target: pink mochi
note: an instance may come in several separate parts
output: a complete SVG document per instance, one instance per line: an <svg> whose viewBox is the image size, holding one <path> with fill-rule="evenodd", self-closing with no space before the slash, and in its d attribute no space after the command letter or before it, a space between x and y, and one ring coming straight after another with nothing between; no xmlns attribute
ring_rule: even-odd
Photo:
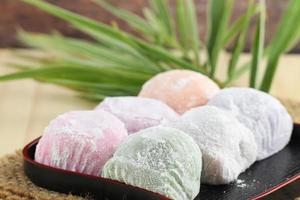
<svg viewBox="0 0 300 200"><path fill-rule="evenodd" d="M177 112L181 114L194 107L205 105L211 97L215 95L219 90L218 85L206 76L196 72L189 70L172 70L165 72L161 73L155 76L149 80L143 85L142 89L139 94L140 97L144 97L156 99L163 101Z"/></svg>
<svg viewBox="0 0 300 200"><path fill-rule="evenodd" d="M111 113L120 119L125 125L129 134L131 134L143 129L154 126L159 125L162 121L175 119L179 116L174 110L164 103L160 101L153 99L138 97L128 96L126 97L108 97L95 108L95 110L104 110Z"/></svg>
<svg viewBox="0 0 300 200"><path fill-rule="evenodd" d="M63 114L52 120L48 126L44 131L43 135L37 146L35 154L35 160L40 163L50 166L62 169L93 175L100 176L102 168L107 161L112 157L117 147L127 136L127 131L123 123L117 118L108 112L102 111L74 111Z"/></svg>

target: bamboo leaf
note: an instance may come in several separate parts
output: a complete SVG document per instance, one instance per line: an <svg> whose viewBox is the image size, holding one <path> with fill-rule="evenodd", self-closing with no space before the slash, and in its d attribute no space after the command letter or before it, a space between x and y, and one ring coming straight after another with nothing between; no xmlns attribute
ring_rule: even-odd
<svg viewBox="0 0 300 200"><path fill-rule="evenodd" d="M104 99L106 96L107 95L96 93L98 94L96 94L92 92L83 92L78 95L78 96L82 98L90 101L94 101L98 102L104 100ZM127 96L126 94L125 96Z"/></svg>
<svg viewBox="0 0 300 200"><path fill-rule="evenodd" d="M34 34L30 34L22 31L18 33L22 41L31 46L58 53L61 57L63 54L63 58L68 60L71 59L87 59L97 61L98 65L116 64L124 67L122 68L124 69L154 74L156 72L160 72L160 69L154 64L150 64L129 55L123 54L104 47L77 39L66 38L59 35Z"/></svg>
<svg viewBox="0 0 300 200"><path fill-rule="evenodd" d="M187 23L189 24L189 28L190 30L192 47L194 52L195 61L195 65L199 66L200 62L200 56L199 58L200 52L199 50L200 46L199 38L198 27L197 16L195 6L193 0L188 0L186 1L187 11L187 19L188 17Z"/></svg>
<svg viewBox="0 0 300 200"><path fill-rule="evenodd" d="M250 0L249 3L248 8L246 13L246 17L245 17L243 22L242 23L241 29L233 50L231 58L229 62L228 71L228 75L230 78L233 74L235 69L240 55L243 50L245 45L247 32L249 27L250 20L252 16L251 14L251 10L253 10L254 6L253 0Z"/></svg>
<svg viewBox="0 0 300 200"><path fill-rule="evenodd" d="M190 42L189 44L189 33L186 22L186 13L185 0L177 0L176 9L176 14L177 26L179 34L179 39L180 43L183 48L183 52L186 57L189 49Z"/></svg>
<svg viewBox="0 0 300 200"><path fill-rule="evenodd" d="M155 43L161 46L162 46L164 42L164 38L165 38L167 34L165 29L162 25L160 20L157 17L153 11L147 8L144 8L143 11L144 15L147 20L148 24L151 26L155 33L154 37L155 41Z"/></svg>
<svg viewBox="0 0 300 200"><path fill-rule="evenodd" d="M265 0L260 0L260 9L258 21L256 27L256 29L254 41L252 49L251 71L250 77L250 81L249 86L255 88L256 88L256 84L257 70L260 63L262 59L263 55L264 42L265 32L265 27L266 11Z"/></svg>
<svg viewBox="0 0 300 200"><path fill-rule="evenodd" d="M224 35L231 13L234 0L211 0L209 1L208 16L208 34L207 45L208 63L210 67L210 76L213 77L215 73L216 69L217 62L219 55L220 52L223 47Z"/></svg>
<svg viewBox="0 0 300 200"><path fill-rule="evenodd" d="M88 18L58 7L46 2L42 0L22 0L25 2L41 9L51 14L68 22L78 29L90 35L104 44L105 44L116 49L120 49L124 52L131 53L137 56L140 54L136 50L128 45L130 41L130 37L125 33L117 30L104 24L100 23Z"/></svg>
<svg viewBox="0 0 300 200"><path fill-rule="evenodd" d="M186 55L190 48L193 50L194 54L195 65L199 66L200 62L200 49L199 51L200 46L197 19L195 7L193 0L177 0L177 8L176 12L178 29L179 31L180 41L183 47L184 53Z"/></svg>
<svg viewBox="0 0 300 200"><path fill-rule="evenodd" d="M205 74L205 71L201 68L197 67L191 63L190 63L186 61L175 57L170 55L170 54L163 49L159 47L147 45L146 43L142 42L138 43L140 51L147 51L149 56L150 56L153 58L161 58L163 57L165 61L174 63L175 64L181 68L189 69L200 72ZM149 53L151 52L152 54ZM157 57L158 56L160 57Z"/></svg>
<svg viewBox="0 0 300 200"><path fill-rule="evenodd" d="M237 36L241 29L244 21L247 15L247 11L246 13L238 17L229 28L228 31L227 30L224 37L224 41L223 46L225 46L229 43ZM250 8L248 7L251 16L258 12L258 7L256 6L254 6Z"/></svg>
<svg viewBox="0 0 300 200"><path fill-rule="evenodd" d="M226 80L222 85L225 87L229 86L240 77L248 71L250 70L251 64L250 62L247 62L244 64L235 71L233 75Z"/></svg>
<svg viewBox="0 0 300 200"><path fill-rule="evenodd" d="M165 26L166 31L170 37L174 37L175 35L174 26L173 21L168 8L167 1L165 0L151 0L153 1L149 1L150 5L151 5L153 10L155 10L158 18L162 20L161 21L164 28Z"/></svg>
<svg viewBox="0 0 300 200"><path fill-rule="evenodd" d="M92 95L97 96L100 101L99 97L103 98L107 96L120 96L137 95L137 94L140 89L140 87L133 88L126 87L125 91L123 86L122 88L122 85L113 85L111 84L107 85L91 82L85 81L69 80L53 78L47 78L42 77L35 79L41 82L45 82L62 86L79 92L82 94L88 94Z"/></svg>
<svg viewBox="0 0 300 200"><path fill-rule="evenodd" d="M277 30L270 44L267 49L267 64L265 72L260 87L261 90L268 92L270 89L277 67L277 65L281 55L287 51L296 44L300 37L300 0L290 0L286 10L284 12L280 22L277 28Z"/></svg>
<svg viewBox="0 0 300 200"><path fill-rule="evenodd" d="M58 68L57 64L44 66L43 67L26 70L11 74L0 76L0 81L5 81L21 79L29 78L40 79L52 78L69 80L86 81L96 82L101 83L120 84L122 87L128 85L140 85L144 83L148 78L144 78L139 75L141 74L136 74L124 71L108 68L86 68L85 66L75 65L70 66L68 63L61 63Z"/></svg>
<svg viewBox="0 0 300 200"><path fill-rule="evenodd" d="M137 93L140 89L140 87L126 86L128 87L122 87L122 85L114 84L106 84L94 82L86 81L71 80L52 78L44 78L39 80L44 81L46 81L45 82L59 85L80 91L89 92L99 93L104 94L107 96L111 95L116 96L120 94L118 93L127 94L137 94Z"/></svg>
<svg viewBox="0 0 300 200"><path fill-rule="evenodd" d="M92 0L97 4L101 6L101 7L105 9L119 18L123 20L133 28L149 36L150 35L154 36L155 32L154 31L151 27L146 20L139 16L131 12L124 9L117 8L106 2L106 0Z"/></svg>
<svg viewBox="0 0 300 200"><path fill-rule="evenodd" d="M123 49L126 53L130 52L134 55L144 59L153 59L157 62L162 61L169 63L173 63L181 68L186 68L201 71L192 64L174 56L166 50L158 46L152 45L134 37L124 32L115 29L103 24L97 22L88 18L84 17L63 9L40 0L24 0L24 1L48 12L58 17L67 21L77 28L89 34L95 38L105 43L109 43L109 45Z"/></svg>
<svg viewBox="0 0 300 200"><path fill-rule="evenodd" d="M166 46L176 48L178 47L178 45L176 37L176 32L174 28L174 24L168 8L167 1L165 0L157 0L153 1L149 1L151 8L152 9L146 8L143 9L144 15L147 20L148 24L153 28L156 34L155 35L155 39L156 43L160 46Z"/></svg>
<svg viewBox="0 0 300 200"><path fill-rule="evenodd" d="M30 78L43 78L52 77L69 78L73 77L72 78L84 80L89 78L91 80L97 80L97 81L101 80L101 77L95 77L95 74L90 77L86 76L86 73L83 73L83 71L74 70L73 68L65 67L47 67L49 68L44 68L32 69L15 73L6 75L0 77L0 81L5 81L21 79ZM70 76L66 76L67 72ZM73 72L72 74L70 73ZM90 74L92 73L87 73Z"/></svg>
<svg viewBox="0 0 300 200"><path fill-rule="evenodd" d="M123 77L126 77L128 81L132 80L132 82L137 81L141 82L150 79L154 74L147 73L136 70L129 70L122 66L118 65L99 66L99 64L90 60L83 60L77 59L72 58L72 59L54 62L52 64L54 67L59 66L76 67L80 68L84 68L88 70L91 69L91 71L95 70L95 71L99 70L98 73L108 73L109 76L114 73L117 77L119 75ZM49 66L49 63L48 65L45 66ZM114 76L115 75L111 76L114 77Z"/></svg>

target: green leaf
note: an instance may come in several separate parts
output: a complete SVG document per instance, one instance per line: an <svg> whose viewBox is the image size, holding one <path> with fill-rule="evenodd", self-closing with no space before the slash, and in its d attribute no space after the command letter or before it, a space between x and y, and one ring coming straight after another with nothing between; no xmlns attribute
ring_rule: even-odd
<svg viewBox="0 0 300 200"><path fill-rule="evenodd" d="M68 60L73 59L91 60L95 61L100 65L106 65L111 64L123 66L123 69L131 70L135 71L139 71L152 74L162 71L154 64L148 63L129 55L123 54L117 51L112 50L92 43L77 39L66 38L56 34L55 35L37 34L32 34L21 31L19 35L22 41L31 46L39 48L53 52L57 54L58 53L63 58Z"/></svg>
<svg viewBox="0 0 300 200"><path fill-rule="evenodd" d="M164 44L164 40L167 35L165 28L162 24L159 18L157 18L157 17L153 11L148 8L144 8L143 11L145 18L146 18L149 25L150 26L151 26L155 33L154 38L156 44L162 46Z"/></svg>
<svg viewBox="0 0 300 200"><path fill-rule="evenodd" d="M200 50L199 52L200 45L199 38L198 27L197 16L195 6L193 0L188 0L186 1L187 13L187 23L189 26L189 31L190 29L192 47L194 52L195 61L195 65L197 65L197 67L200 63Z"/></svg>
<svg viewBox="0 0 300 200"><path fill-rule="evenodd" d="M247 62L244 64L235 71L233 75L226 80L222 85L225 87L230 86L235 81L249 70L250 70L251 64L250 62Z"/></svg>
<svg viewBox="0 0 300 200"><path fill-rule="evenodd" d="M201 68L197 67L191 63L179 58L177 58L167 52L163 49L159 47L147 45L146 43L142 42L141 42L138 44L140 51L145 51L149 53L147 54L153 58L161 59L162 57L166 62L170 62L175 64L180 67L178 68L183 68L192 70L200 72L205 74L205 71ZM157 57L158 56L160 57Z"/></svg>
<svg viewBox="0 0 300 200"><path fill-rule="evenodd" d="M23 0L26 2L31 4L52 14L71 23L75 27L89 34L100 41L112 46L116 49L121 49L128 54L129 52L138 57L145 60L150 59L154 60L159 63L161 61L174 64L181 68L186 68L201 71L190 63L174 56L169 52L165 49L158 46L152 45L126 33L90 19L71 12L40 0Z"/></svg>
<svg viewBox="0 0 300 200"><path fill-rule="evenodd" d="M117 30L104 24L100 23L88 18L58 7L41 0L22 0L25 2L41 9L51 14L68 22L78 29L90 35L101 42L113 48L121 50L124 52L131 53L134 55L139 56L138 52L128 44L131 41L129 36L125 33Z"/></svg>
<svg viewBox="0 0 300 200"><path fill-rule="evenodd" d="M261 90L268 92L270 89L277 67L280 56L294 46L299 41L300 35L300 0L290 0L286 10L285 10L277 28L277 30L270 44L267 49L267 64L265 72L260 87Z"/></svg>
<svg viewBox="0 0 300 200"><path fill-rule="evenodd" d="M200 62L200 49L199 51L200 46L197 19L195 7L193 0L177 0L177 10L176 8L177 23L179 34L179 39L183 48L184 54L187 55L187 54L191 47L192 51L193 49L194 55L195 65L199 66Z"/></svg>
<svg viewBox="0 0 300 200"><path fill-rule="evenodd" d="M216 70L217 61L219 56L220 51L222 50L224 41L225 33L231 13L234 0L210 0L209 2L208 17L208 34L207 45L208 63L210 67L210 76L213 78Z"/></svg>
<svg viewBox="0 0 300 200"><path fill-rule="evenodd" d="M85 80L89 77L87 75L80 70L78 74L78 71L73 69L74 68L66 67L47 67L49 68L44 68L32 69L15 73L1 76L0 81L5 81L21 79L32 78L40 78L55 77L57 74L57 77L72 78L70 77L77 79ZM94 75L90 77L90 80L101 80L101 77L95 77L95 73ZM70 76L66 76L67 73ZM88 73L91 74L93 73Z"/></svg>
<svg viewBox="0 0 300 200"><path fill-rule="evenodd" d="M137 81L131 79L133 78L131 74L129 75L125 73L119 71L115 71L99 69L89 69L81 67L75 66L71 67L61 65L61 67L52 67L50 66L18 72L13 74L5 75L0 77L0 81L5 81L21 79L28 78L33 78L39 81L44 82L56 84L62 86L81 92L88 93L92 93L98 96L100 95L105 96L136 95L140 89L141 85L147 80Z"/></svg>
<svg viewBox="0 0 300 200"><path fill-rule="evenodd" d="M153 36L155 32L154 31L151 27L146 20L139 16L131 12L124 9L121 9L111 5L112 4L107 3L106 0L92 0L96 3L105 9L119 18L123 20L133 28L143 33L148 36L151 35Z"/></svg>
<svg viewBox="0 0 300 200"><path fill-rule="evenodd" d="M177 0L176 9L177 28L178 28L179 39L180 43L183 48L184 55L186 56L188 52L190 43L189 42L189 32L187 27L186 18L187 15L186 14L185 0Z"/></svg>
<svg viewBox="0 0 300 200"><path fill-rule="evenodd" d="M155 12L158 18L161 19L163 27L165 27L165 28L167 32L170 37L174 37L175 35L174 26L173 21L168 8L167 1L165 0L151 0L149 2L152 8Z"/></svg>
<svg viewBox="0 0 300 200"><path fill-rule="evenodd" d="M253 88L256 88L256 84L257 70L260 63L262 59L263 55L264 45L265 29L266 11L265 0L260 0L260 9L258 21L256 27L255 37L254 40L252 49L252 53L251 68L250 81L249 86Z"/></svg>
<svg viewBox="0 0 300 200"><path fill-rule="evenodd" d="M246 17L247 17L248 13L246 12L247 13L243 14L236 19L226 32L224 38L223 46L225 46L229 44L239 33L241 29ZM258 12L258 7L256 6L254 6L250 8L248 6L249 11L251 16Z"/></svg>
<svg viewBox="0 0 300 200"><path fill-rule="evenodd" d="M94 92L83 92L78 95L78 96L82 98L90 101L94 101L98 102L104 100L104 99L106 96L107 95L97 93L96 95Z"/></svg>
<svg viewBox="0 0 300 200"><path fill-rule="evenodd" d="M127 94L136 95L140 89L140 86L136 87L131 86L123 87L121 86L123 85L113 84L106 84L94 82L86 81L71 80L52 78L43 78L39 80L42 81L46 81L44 82L60 85L72 89L83 92L93 92L97 94L102 93L100 94L104 94L107 96L111 95L114 96L126 95Z"/></svg>
<svg viewBox="0 0 300 200"><path fill-rule="evenodd" d="M246 39L247 34L250 22L252 16L251 14L251 10L253 10L254 6L253 0L250 0L248 6L247 13L246 11L246 16L243 21L242 24L240 32L234 47L233 50L231 58L229 62L228 71L228 75L230 78L233 74L237 64L239 58L241 53L243 50L245 45Z"/></svg>
<svg viewBox="0 0 300 200"><path fill-rule="evenodd" d="M167 1L165 0L157 0L153 1L149 1L151 8L152 9L146 8L143 9L144 15L147 20L148 23L152 28L155 32L155 43L160 46L165 46L175 48L179 47L178 46L176 35L176 32L174 28L174 24L168 8Z"/></svg>
<svg viewBox="0 0 300 200"><path fill-rule="evenodd" d="M55 63L43 66L43 67L22 71L16 73L0 76L0 81L5 81L29 78L39 79L40 78L51 78L71 80L85 81L89 81L101 83L119 84L125 87L128 85L140 85L144 83L150 77L144 77L140 75L142 74L137 74L130 72L109 68L99 68L90 66L88 69L86 66L84 66L73 63L70 66L70 63L65 62L59 64Z"/></svg>

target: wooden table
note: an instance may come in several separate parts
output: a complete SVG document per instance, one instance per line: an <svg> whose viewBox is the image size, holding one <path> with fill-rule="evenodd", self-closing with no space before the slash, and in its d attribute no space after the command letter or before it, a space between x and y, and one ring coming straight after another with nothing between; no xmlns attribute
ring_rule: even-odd
<svg viewBox="0 0 300 200"><path fill-rule="evenodd" d="M31 80L23 80L19 81L0 83L0 156L20 148L26 143L35 138L40 136L45 126L54 118L59 114L73 110L92 109L96 104L79 98L72 91L51 85L37 83ZM272 94L283 97L300 101L300 55L286 55L281 59L275 80L272 90ZM6 74L12 70L4 67L6 62L14 58L10 50L1 49L0 52L0 74ZM281 199L286 199L291 196L291 192L294 196L300 189L299 182L298 184L291 186L287 189L283 189L277 196ZM229 58L227 54L223 53L219 64L225 66ZM244 76L237 81L236 85L247 85L247 79ZM245 54L241 62L248 60L249 55ZM220 76L226 72L221 69L218 74Z"/></svg>

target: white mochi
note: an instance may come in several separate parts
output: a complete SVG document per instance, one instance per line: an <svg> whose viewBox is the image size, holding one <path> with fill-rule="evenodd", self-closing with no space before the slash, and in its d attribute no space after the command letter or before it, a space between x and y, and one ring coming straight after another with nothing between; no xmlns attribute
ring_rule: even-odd
<svg viewBox="0 0 300 200"><path fill-rule="evenodd" d="M102 177L116 180L151 191L156 192L175 200L193 200L199 192L200 188L200 180L202 165L201 151L197 145L190 136L178 130L173 128L157 126L142 130L135 134L130 135L118 148L113 157L105 165L102 172Z"/></svg>
<svg viewBox="0 0 300 200"><path fill-rule="evenodd" d="M258 148L258 153L257 160L262 160L276 153L285 147L288 143L290 139L293 127L293 123L292 119L285 108L277 99L266 93L250 88L228 88L222 90L209 101L209 105L215 106L222 109L229 111L235 115L238 120L253 132Z"/></svg>
<svg viewBox="0 0 300 200"><path fill-rule="evenodd" d="M172 127L180 130L191 136L198 145L202 151L203 165L201 179L202 183L217 185L220 184L227 184L237 179L240 173L246 170L255 161L257 154L257 149L253 134L251 132L229 113L215 107L209 106L204 106L202 107L194 108L184 114L180 119L163 123L163 126Z"/></svg>
<svg viewBox="0 0 300 200"><path fill-rule="evenodd" d="M118 118L124 123L127 130L129 134L131 134L143 129L159 125L162 121L167 120L171 120L177 118L178 114L171 108L166 104L158 100L154 99L139 97L127 96L122 97L106 97L94 110L103 110L108 112L112 114Z"/></svg>

